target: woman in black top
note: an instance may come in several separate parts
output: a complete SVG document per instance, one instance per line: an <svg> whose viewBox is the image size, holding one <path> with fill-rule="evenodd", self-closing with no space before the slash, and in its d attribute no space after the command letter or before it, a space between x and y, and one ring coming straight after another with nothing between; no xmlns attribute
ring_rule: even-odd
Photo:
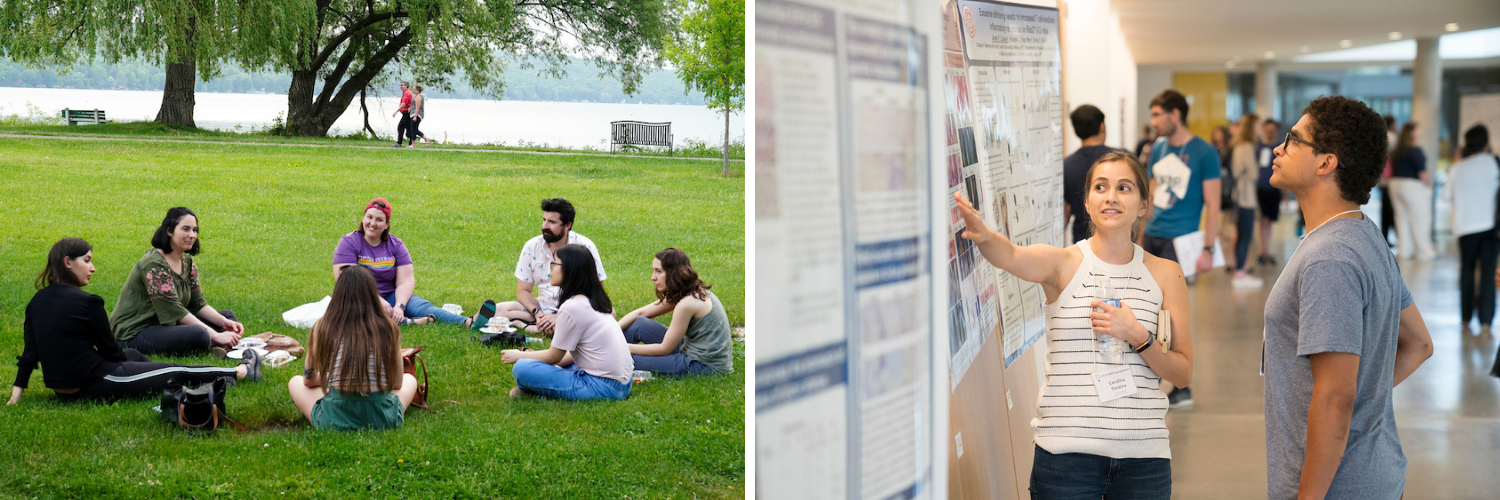
<svg viewBox="0 0 1500 500"><path fill-rule="evenodd" d="M95 271L92 261L91 246L80 238L65 238L54 244L49 252L46 267L35 280L38 291L26 308L23 328L24 346L22 355L17 358L18 372L8 404L17 403L39 363L47 365L42 381L64 401L84 399L105 400L160 395L170 378L185 383L203 383L222 377L261 380L259 355L249 350L243 363L233 368L179 365L153 362L134 349L121 349L110 328L103 299L81 290L90 280Z"/></svg>
<svg viewBox="0 0 1500 500"><path fill-rule="evenodd" d="M1394 202L1397 236L1398 258L1403 260L1415 257L1420 260L1432 260L1435 256L1431 232L1432 216L1432 181L1426 165L1425 152L1415 144L1420 130L1416 122L1408 122L1402 129L1391 157L1392 165L1392 176L1388 185Z"/></svg>

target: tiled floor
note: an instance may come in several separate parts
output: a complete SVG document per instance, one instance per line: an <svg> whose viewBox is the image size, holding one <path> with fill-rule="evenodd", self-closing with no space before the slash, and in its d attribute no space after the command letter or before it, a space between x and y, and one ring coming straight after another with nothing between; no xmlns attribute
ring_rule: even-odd
<svg viewBox="0 0 1500 500"><path fill-rule="evenodd" d="M1500 380L1487 375L1497 353L1496 335L1461 332L1458 301L1456 243L1450 242L1442 256L1431 262L1402 261L1403 276L1433 337L1435 354L1396 390L1394 403L1399 432L1408 461L1406 499L1497 499L1500 493ZM1167 422L1172 434L1174 499L1264 499L1266 478L1262 380L1258 368L1265 299L1280 269L1255 273L1268 281L1265 288L1251 291L1233 290L1228 275L1220 271L1203 277L1191 288L1195 363L1192 387L1195 405L1168 413ZM1291 224L1284 216L1273 241L1283 262L1295 244Z"/></svg>

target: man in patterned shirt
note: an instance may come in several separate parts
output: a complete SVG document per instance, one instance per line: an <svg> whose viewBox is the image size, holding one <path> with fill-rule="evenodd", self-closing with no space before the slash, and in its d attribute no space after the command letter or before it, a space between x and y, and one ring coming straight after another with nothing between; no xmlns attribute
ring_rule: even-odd
<svg viewBox="0 0 1500 500"><path fill-rule="evenodd" d="M558 305L559 287L550 284L550 275L555 250L567 244L577 244L586 247L594 256L599 281L604 281L606 277L602 260L594 243L585 236L572 231L575 214L575 209L571 203L561 197L541 201L541 208L543 213L541 234L529 240L523 247L513 274L517 280L516 301L500 303L496 306L497 315L530 322L534 321L539 331L551 335Z"/></svg>

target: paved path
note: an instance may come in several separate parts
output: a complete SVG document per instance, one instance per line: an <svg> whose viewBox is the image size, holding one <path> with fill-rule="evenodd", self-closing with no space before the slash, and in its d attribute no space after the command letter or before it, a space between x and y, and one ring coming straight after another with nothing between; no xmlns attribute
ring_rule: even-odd
<svg viewBox="0 0 1500 500"><path fill-rule="evenodd" d="M259 142L219 141L184 139L174 139L98 136L65 136L0 133L0 138L47 139L100 141L121 141L231 145L288 147L333 148L384 150L398 149L390 146L370 146L323 144L273 143ZM444 148L414 148L412 149L436 152L454 152L520 154L582 156L605 158L640 158L665 160L710 161L720 162L723 158L669 157L590 153L484 149ZM744 159L732 159L729 161L743 163Z"/></svg>

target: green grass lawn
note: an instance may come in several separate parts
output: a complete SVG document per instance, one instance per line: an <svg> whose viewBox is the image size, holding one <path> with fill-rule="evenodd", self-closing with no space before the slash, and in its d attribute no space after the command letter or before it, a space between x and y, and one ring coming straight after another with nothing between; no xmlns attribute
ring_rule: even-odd
<svg viewBox="0 0 1500 500"><path fill-rule="evenodd" d="M286 137L259 131L235 132L165 125L158 122L122 122L94 125L77 125L73 126L38 123L25 118L0 116L0 133L51 136L102 137L189 141L237 142L336 146L389 147L392 143L386 139L370 139L358 136L310 137ZM434 142L417 148L543 152L558 152L607 156L611 154L607 145L597 148L573 149L555 145L524 142L515 144L473 144L461 143L439 144ZM682 158L720 159L722 152L720 148L695 142L690 144L680 144L671 155ZM668 157L669 153L665 148L621 146L617 154L623 155ZM742 161L736 166L741 168L744 157L744 140L731 139L730 159Z"/></svg>
<svg viewBox="0 0 1500 500"><path fill-rule="evenodd" d="M470 315L483 299L510 300L514 295L513 269L522 243L540 231L539 200L560 195L579 208L575 228L598 244L609 278L605 285L622 313L652 300L648 267L653 253L669 245L683 248L723 302L733 324L744 325L744 177L720 178L717 164L646 159L510 154L0 138L0 358L11 359L22 351L22 320L48 247L63 236L83 237L93 243L97 274L85 291L101 296L111 311L131 266L149 247L150 235L169 206L186 205L200 214L202 253L196 258L209 304L237 312L249 333L272 331L306 340L306 332L282 324L281 312L320 299L331 290L331 254L338 237L355 229L364 204L373 197L386 197L394 207L391 232L406 241L415 262L418 294L436 304L461 303ZM268 372L266 382L241 384L228 390L228 413L253 430L224 429L203 438L167 426L151 409L158 401L136 400L109 405L59 403L35 373L20 405L0 407L1 496L33 497L444 498L728 498L744 496L744 344L736 342L734 375L641 382L627 401L588 403L506 398L514 382L497 349L482 347L458 326L405 327L403 345L425 345L436 415L412 409L402 429L385 432L333 433L312 430L286 395L286 381L301 372L302 360ZM232 364L199 356L159 360L195 364ZM15 365L0 362L0 379L13 380Z"/></svg>

